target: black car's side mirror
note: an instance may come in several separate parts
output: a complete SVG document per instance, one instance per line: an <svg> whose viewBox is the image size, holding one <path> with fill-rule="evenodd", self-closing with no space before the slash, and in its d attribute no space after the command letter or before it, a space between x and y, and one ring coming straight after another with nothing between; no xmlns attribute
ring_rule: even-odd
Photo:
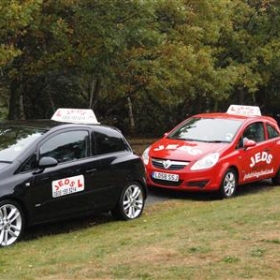
<svg viewBox="0 0 280 280"><path fill-rule="evenodd" d="M49 167L53 167L57 165L58 163L58 162L55 158L51 157L42 157L39 161L38 165L39 169L40 170L35 171L34 174L38 174L42 172L43 172L44 169Z"/></svg>
<svg viewBox="0 0 280 280"><path fill-rule="evenodd" d="M58 162L55 158L51 157L42 157L39 161L39 165L38 163L39 168L43 168L52 167L56 166L58 163Z"/></svg>

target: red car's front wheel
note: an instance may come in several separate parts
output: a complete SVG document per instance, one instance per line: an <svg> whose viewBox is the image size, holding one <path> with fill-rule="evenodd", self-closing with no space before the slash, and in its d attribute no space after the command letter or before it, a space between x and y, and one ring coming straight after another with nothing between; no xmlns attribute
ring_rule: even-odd
<svg viewBox="0 0 280 280"><path fill-rule="evenodd" d="M233 196L235 194L237 185L237 176L236 172L233 168L229 168L226 172L224 176L219 190L221 198L229 198Z"/></svg>

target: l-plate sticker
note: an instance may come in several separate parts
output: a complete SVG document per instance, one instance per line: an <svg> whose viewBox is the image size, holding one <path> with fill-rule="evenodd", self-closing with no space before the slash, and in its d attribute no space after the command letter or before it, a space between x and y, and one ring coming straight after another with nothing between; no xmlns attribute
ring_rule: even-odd
<svg viewBox="0 0 280 280"><path fill-rule="evenodd" d="M55 198L67 195L78 192L83 191L85 187L84 182L84 177L83 175L79 175L77 176L69 177L58 180L52 182L52 197Z"/></svg>

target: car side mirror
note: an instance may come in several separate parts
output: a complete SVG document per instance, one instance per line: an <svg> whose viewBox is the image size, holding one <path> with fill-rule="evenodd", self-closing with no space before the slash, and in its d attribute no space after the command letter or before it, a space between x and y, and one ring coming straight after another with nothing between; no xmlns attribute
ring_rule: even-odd
<svg viewBox="0 0 280 280"><path fill-rule="evenodd" d="M58 163L58 162L55 158L51 157L42 157L39 161L39 165L38 163L39 168L43 168L52 167L56 166Z"/></svg>
<svg viewBox="0 0 280 280"><path fill-rule="evenodd" d="M243 145L244 149L251 148L249 147L254 147L256 145L256 141L246 138L244 138L243 141Z"/></svg>
<svg viewBox="0 0 280 280"><path fill-rule="evenodd" d="M39 174L43 172L45 168L57 166L58 162L55 158L51 157L42 157L39 161L38 165L39 169L33 172L33 174Z"/></svg>

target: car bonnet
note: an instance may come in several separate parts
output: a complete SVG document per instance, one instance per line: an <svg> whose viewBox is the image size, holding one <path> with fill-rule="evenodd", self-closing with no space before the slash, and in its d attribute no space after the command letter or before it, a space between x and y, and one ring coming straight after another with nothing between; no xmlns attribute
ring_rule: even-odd
<svg viewBox="0 0 280 280"><path fill-rule="evenodd" d="M150 156L154 158L163 158L175 160L186 161L194 161L199 159L206 155L211 153L220 151L229 146L229 143L215 143L203 142L189 141L164 138L163 138L151 145L150 150Z"/></svg>

